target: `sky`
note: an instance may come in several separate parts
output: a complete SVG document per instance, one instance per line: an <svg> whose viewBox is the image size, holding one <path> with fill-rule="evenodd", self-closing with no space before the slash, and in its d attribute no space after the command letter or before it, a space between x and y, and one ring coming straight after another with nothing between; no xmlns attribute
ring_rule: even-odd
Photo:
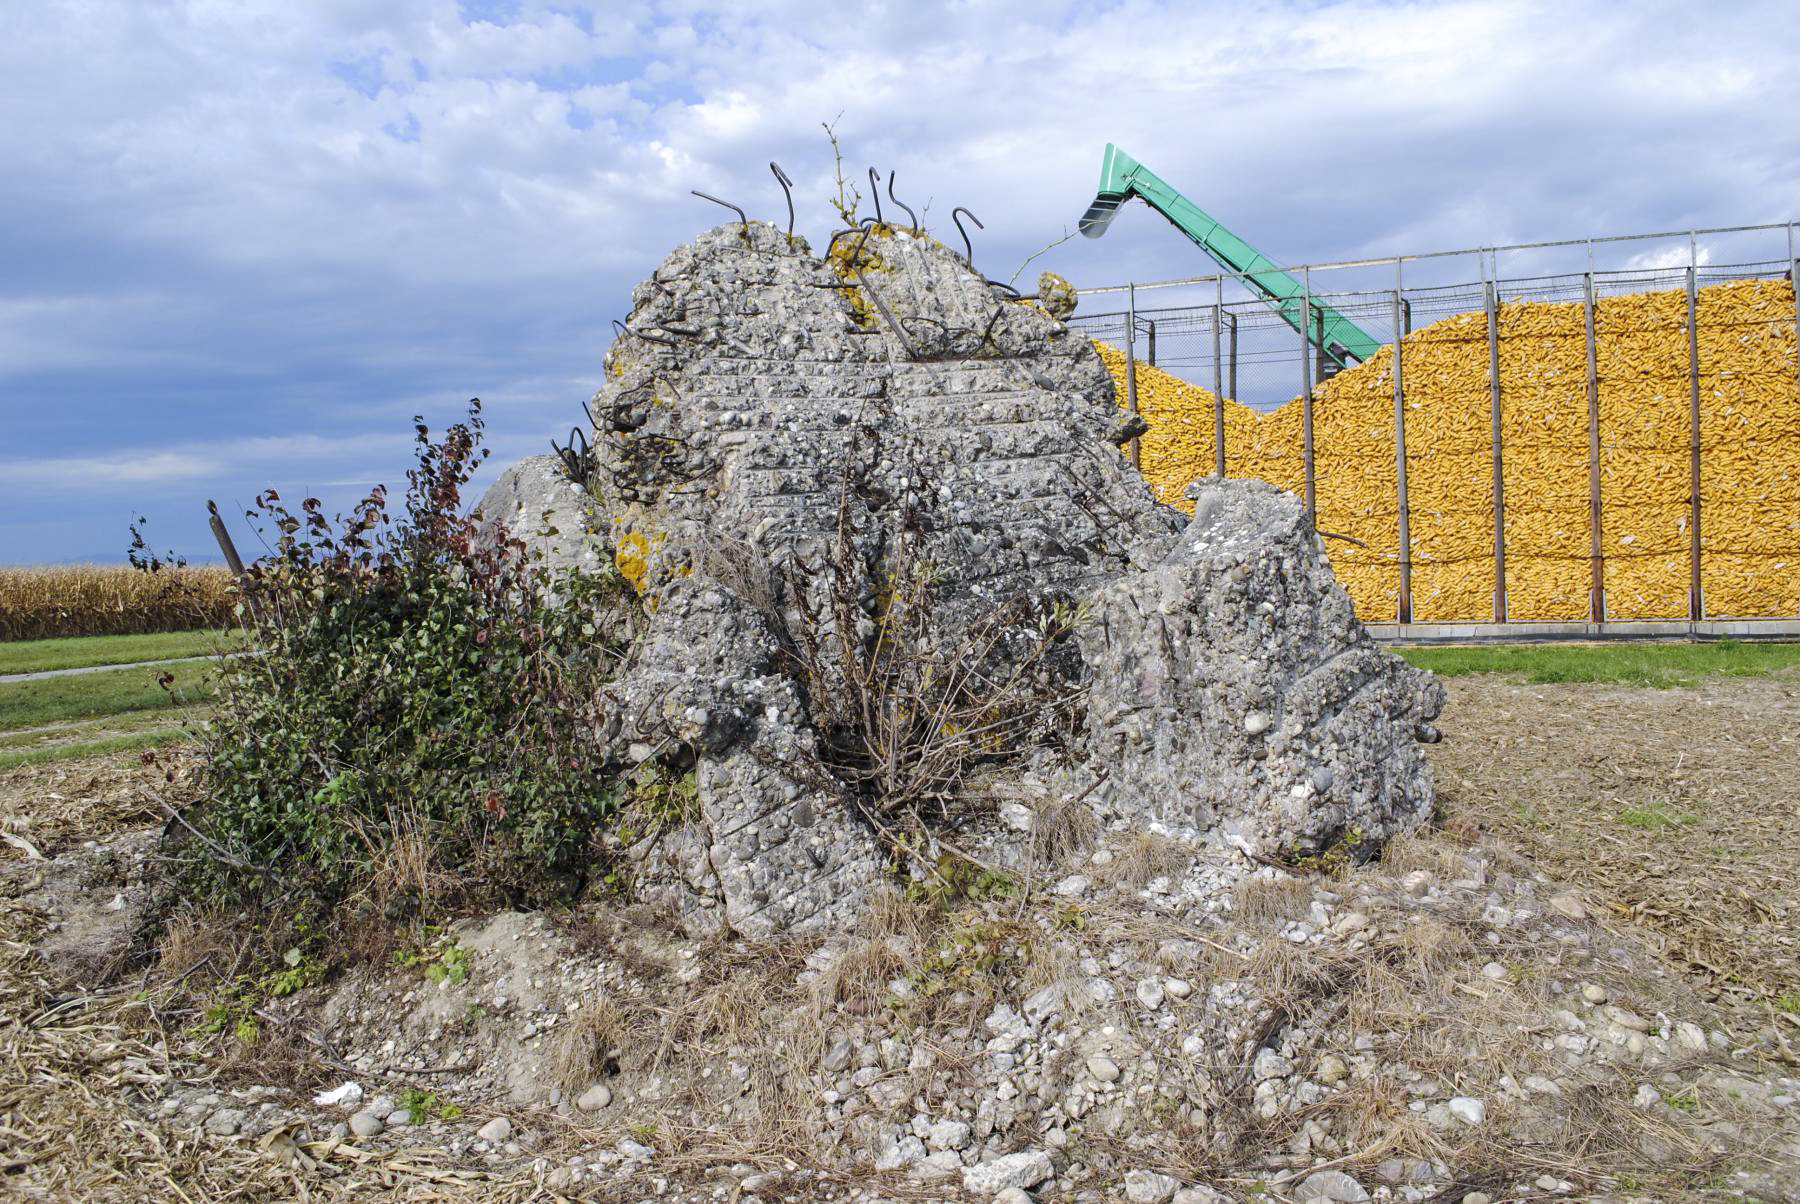
<svg viewBox="0 0 1800 1204"><path fill-rule="evenodd" d="M896 192L955 246L950 209L972 209L976 263L991 277L1050 268L1085 286L1207 274L1212 265L1163 220L1133 204L1102 239L1061 241L1092 198L1104 145L1112 140L1282 263L1301 264L1440 249L1800 219L1800 47L1791 0L1718 4L1509 0L1425 2L933 2L826 5L784 0L602 2L495 0L11 0L0 13L0 564L121 560L138 516L156 547L213 560L205 501L238 516L263 487L346 507L376 481L403 487L415 413L440 429L480 395L497 466L541 451L579 420L632 289L675 247L726 216L689 192L707 190L785 225L786 204L766 165L776 159L793 179L799 231L820 248L834 227L831 123L851 169L897 171Z"/></svg>

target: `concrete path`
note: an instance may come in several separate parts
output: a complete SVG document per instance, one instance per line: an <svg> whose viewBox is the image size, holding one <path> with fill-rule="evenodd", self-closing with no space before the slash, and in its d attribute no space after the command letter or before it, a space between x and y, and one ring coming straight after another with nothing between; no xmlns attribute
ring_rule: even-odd
<svg viewBox="0 0 1800 1204"><path fill-rule="evenodd" d="M213 655L194 656L115 664L58 669L15 674L0 675L0 684L29 681L60 677L109 672L146 667L204 661L221 659ZM228 654L236 657L242 653Z"/></svg>

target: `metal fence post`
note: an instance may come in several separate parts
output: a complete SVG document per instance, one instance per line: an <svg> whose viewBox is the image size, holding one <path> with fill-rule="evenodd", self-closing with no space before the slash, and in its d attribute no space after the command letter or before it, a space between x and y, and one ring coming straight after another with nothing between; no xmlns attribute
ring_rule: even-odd
<svg viewBox="0 0 1800 1204"><path fill-rule="evenodd" d="M1135 304L1135 283L1128 283L1128 306L1126 328L1126 347L1127 355L1126 376L1128 411L1134 415L1138 414L1137 385L1135 367L1135 329L1136 325ZM1130 441L1129 458L1134 469L1140 469L1140 439L1134 436Z"/></svg>
<svg viewBox="0 0 1800 1204"><path fill-rule="evenodd" d="M1398 514L1399 576L1396 618L1400 624L1410 623L1412 619L1410 513L1408 488L1404 398L1402 374L1402 337L1399 332L1402 304L1401 262L1396 259L1395 309L1396 335L1393 347L1393 384Z"/></svg>
<svg viewBox="0 0 1800 1204"><path fill-rule="evenodd" d="M1211 324L1213 370L1215 465L1215 475L1222 479L1226 474L1225 417L1222 389L1221 334L1220 326L1222 315L1222 277L1218 277L1216 301L1212 307Z"/></svg>
<svg viewBox="0 0 1800 1204"><path fill-rule="evenodd" d="M1800 258L1795 255L1794 226L1790 223L1787 230L1788 254L1790 261L1790 282L1794 295L1795 307L1796 361L1797 370L1800 370ZM1800 384L1800 374L1797 374L1797 384Z"/></svg>
<svg viewBox="0 0 1800 1204"><path fill-rule="evenodd" d="M1325 348L1325 316L1321 306L1316 315L1316 324L1314 328L1314 380L1316 384L1329 379L1328 370L1331 366Z"/></svg>
<svg viewBox="0 0 1800 1204"><path fill-rule="evenodd" d="M1689 620L1697 622L1704 618L1701 520L1702 516L1701 431L1701 395L1697 319L1697 236L1690 232L1690 264L1686 272L1687 314L1691 388L1690 397L1690 563Z"/></svg>
<svg viewBox="0 0 1800 1204"><path fill-rule="evenodd" d="M1154 367L1157 363L1156 344L1156 323L1154 319L1144 319L1147 330L1147 363Z"/></svg>
<svg viewBox="0 0 1800 1204"><path fill-rule="evenodd" d="M1313 377L1310 352L1312 309L1310 289L1310 267L1303 272L1303 309L1299 326L1301 342L1301 365L1303 380L1302 415L1303 436L1304 506L1308 523L1316 526L1315 464L1313 396Z"/></svg>
<svg viewBox="0 0 1800 1204"><path fill-rule="evenodd" d="M1584 315L1588 404L1590 527L1590 620L1597 623L1605 620L1604 557L1600 453L1600 423L1595 332L1595 297L1593 271L1584 275Z"/></svg>
<svg viewBox="0 0 1800 1204"><path fill-rule="evenodd" d="M1492 486L1494 517L1494 557L1495 571L1494 618L1496 622L1505 622L1507 615L1504 480L1503 468L1502 396L1498 342L1498 291L1496 279L1488 282L1484 290L1487 322L1490 380Z"/></svg>
<svg viewBox="0 0 1800 1204"><path fill-rule="evenodd" d="M1237 316L1235 312L1228 312L1227 316L1229 320L1228 349L1229 362L1228 395L1235 400L1238 396L1238 353L1239 345Z"/></svg>

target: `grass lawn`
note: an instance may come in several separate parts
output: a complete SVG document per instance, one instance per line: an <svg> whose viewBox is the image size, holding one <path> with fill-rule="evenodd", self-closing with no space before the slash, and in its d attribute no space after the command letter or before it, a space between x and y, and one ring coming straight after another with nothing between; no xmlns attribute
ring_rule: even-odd
<svg viewBox="0 0 1800 1204"><path fill-rule="evenodd" d="M129 753L178 741L187 735L187 728L163 724L140 727L101 727L82 731L77 739L47 740L41 743L32 743L31 738L15 735L0 737L0 772L25 766L118 753Z"/></svg>
<svg viewBox="0 0 1800 1204"><path fill-rule="evenodd" d="M1411 664L1445 676L1491 673L1515 675L1533 683L1605 683L1662 688L1693 685L1706 678L1720 676L1759 676L1800 665L1800 644L1720 641L1692 643L1627 643L1596 645L1519 645L1394 648Z"/></svg>
<svg viewBox="0 0 1800 1204"><path fill-rule="evenodd" d="M118 665L118 669L31 681L0 682L0 771L36 764L115 753L127 753L182 739L182 720L198 717L212 698L211 664L199 661L167 665L145 665L140 662L215 655L241 646L241 631L202 630L189 632L52 639L0 643L0 674ZM173 677L172 692L157 683L164 672Z"/></svg>
<svg viewBox="0 0 1800 1204"><path fill-rule="evenodd" d="M241 642L242 631L201 630L188 632L47 639L0 643L0 675L117 664L215 654L235 649Z"/></svg>
<svg viewBox="0 0 1800 1204"><path fill-rule="evenodd" d="M63 722L161 709L174 716L183 704L204 703L212 697L211 666L203 661L175 665L131 667L105 672L0 684L0 732L11 732ZM174 678L171 690L166 690L157 682L164 672Z"/></svg>

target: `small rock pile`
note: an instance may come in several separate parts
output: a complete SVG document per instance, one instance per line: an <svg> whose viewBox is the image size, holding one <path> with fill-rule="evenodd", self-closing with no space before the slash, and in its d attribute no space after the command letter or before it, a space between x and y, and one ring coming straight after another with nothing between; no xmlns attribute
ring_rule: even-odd
<svg viewBox="0 0 1800 1204"><path fill-rule="evenodd" d="M469 976L434 982L400 969L346 981L317 1014L359 1090L317 1110L274 1105L258 1091L179 1090L159 1106L171 1122L243 1141L282 1127L374 1149L419 1150L575 1193L633 1191L687 1200L907 1199L1209 1202L1240 1199L1258 1181L1294 1200L1585 1198L1604 1187L1591 1168L1508 1170L1586 1156L1658 1166L1687 1152L1723 1160L1758 1142L1769 1158L1800 1160L1799 1080L1754 1069L1754 1050L1676 1010L1684 992L1650 957L1588 921L1579 898L1482 854L1437 852L1420 867L1371 867L1308 884L1230 852L1185 858L1186 869L1141 882L1109 873L1134 856L1138 835L1113 832L1038 899L971 902L911 934L902 922L830 943L769 950L720 978L721 947L624 921L602 938L519 913L467 923L448 936ZM620 1020L571 1082L567 1052L601 1000ZM786 1161L732 1156L779 1133L791 1144ZM425 1106L384 1085L423 1082L435 1093Z"/></svg>

